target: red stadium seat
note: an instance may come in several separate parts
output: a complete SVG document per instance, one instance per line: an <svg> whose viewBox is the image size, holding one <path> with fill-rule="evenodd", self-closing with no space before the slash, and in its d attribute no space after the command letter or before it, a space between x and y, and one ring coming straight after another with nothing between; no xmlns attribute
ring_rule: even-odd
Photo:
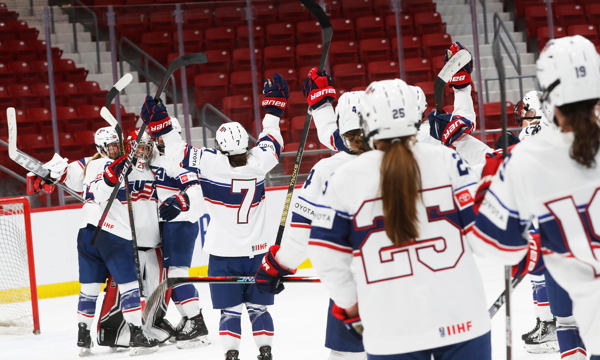
<svg viewBox="0 0 600 360"><path fill-rule="evenodd" d="M402 36L414 35L414 25L412 16L405 14L401 14L401 24ZM396 31L396 21L395 14L386 16L386 25L388 37L396 36L397 32Z"/></svg>
<svg viewBox="0 0 600 360"><path fill-rule="evenodd" d="M208 50L204 52L207 55L208 61L207 63L199 66L197 70L201 73L222 73L229 74L231 70L231 55L229 51L225 50Z"/></svg>
<svg viewBox="0 0 600 360"><path fill-rule="evenodd" d="M94 137L95 133L96 132L92 131L87 130L89 131L79 131L74 133L75 142L81 146L85 146L88 150L90 155L96 152L98 152L97 151L94 144Z"/></svg>
<svg viewBox="0 0 600 360"><path fill-rule="evenodd" d="M31 49L26 41L22 40L9 40L5 42L6 51L7 50L14 53L14 59L20 61L29 62L34 61L39 59L38 52L36 49Z"/></svg>
<svg viewBox="0 0 600 360"><path fill-rule="evenodd" d="M342 8L343 16L347 18L354 19L364 16L373 16L373 9L371 0L344 0L342 3Z"/></svg>
<svg viewBox="0 0 600 360"><path fill-rule="evenodd" d="M410 36L402 36L403 46L403 53L404 59L415 58L419 58L423 57L422 53L421 38L417 36L408 35ZM397 38L395 37L391 40L392 50L392 59L398 62L398 51Z"/></svg>
<svg viewBox="0 0 600 360"><path fill-rule="evenodd" d="M265 68L295 68L295 54L294 47L290 46L280 45L278 46L270 46L264 48L264 64Z"/></svg>
<svg viewBox="0 0 600 360"><path fill-rule="evenodd" d="M350 63L346 64L339 64L334 67L334 83L335 87L339 87L345 89L350 89L354 87L362 86L366 85L366 68L363 64L355 63Z"/></svg>
<svg viewBox="0 0 600 360"><path fill-rule="evenodd" d="M149 25L152 32L159 32L176 33L177 29L177 26L174 13L171 11L159 11L150 13L149 21Z"/></svg>
<svg viewBox="0 0 600 360"><path fill-rule="evenodd" d="M249 48L249 31L247 26L237 27L237 48ZM255 48L264 48L265 44L265 30L264 26L259 25L254 27L254 40Z"/></svg>
<svg viewBox="0 0 600 360"><path fill-rule="evenodd" d="M13 11L7 11L9 10L0 12L0 21L4 21L8 22L9 21L13 21L17 20L19 15L17 12Z"/></svg>
<svg viewBox="0 0 600 360"><path fill-rule="evenodd" d="M17 82L17 74L14 73L10 71L6 65L2 63L0 63L0 85L8 85L13 84Z"/></svg>
<svg viewBox="0 0 600 360"><path fill-rule="evenodd" d="M502 128L501 117L501 102L492 102L490 103L485 103L484 108L486 127L491 129L498 128ZM507 122L509 124L514 124L515 120L514 109L514 105L510 102L506 102Z"/></svg>
<svg viewBox="0 0 600 360"><path fill-rule="evenodd" d="M415 84L414 86L416 86L420 87L423 91L425 95L427 104L431 104L431 105L435 104L434 86L434 82L433 81L429 81L427 82L420 82Z"/></svg>
<svg viewBox="0 0 600 360"><path fill-rule="evenodd" d="M9 29L8 24L5 22L0 22L0 41L6 41L16 39L18 38L18 32Z"/></svg>
<svg viewBox="0 0 600 360"><path fill-rule="evenodd" d="M528 38L537 37L537 29L541 27L548 27L547 15L547 11L546 6L529 6L525 10L526 33Z"/></svg>
<svg viewBox="0 0 600 360"><path fill-rule="evenodd" d="M292 91L301 90L300 86L298 79L296 70L292 68L280 68L278 69L269 69L264 72L264 78L268 79L272 79L274 74L277 72L285 79L288 85L289 90ZM304 81L304 78L301 80Z"/></svg>
<svg viewBox="0 0 600 360"><path fill-rule="evenodd" d="M187 53L194 53L202 51L203 47L203 32L198 29L194 30L183 30L182 35L183 33L183 39L184 51ZM173 42L174 46L174 49L178 49L179 36L178 32L174 32Z"/></svg>
<svg viewBox="0 0 600 360"><path fill-rule="evenodd" d="M339 64L352 63L358 63L358 44L353 41L335 41L331 43L328 56L329 60L330 66L333 67Z"/></svg>
<svg viewBox="0 0 600 360"><path fill-rule="evenodd" d="M48 84L37 83L31 85L31 90L33 94L41 99L41 100L37 105L32 107L50 107L50 88ZM63 104L64 100L63 96L56 93L55 90L55 100L58 105ZM54 88L56 88L57 83Z"/></svg>
<svg viewBox="0 0 600 360"><path fill-rule="evenodd" d="M116 20L116 29L120 37L125 37L132 41L133 43L137 44L141 43L142 39L142 35L148 32L149 27L148 22L148 16L144 14L120 14Z"/></svg>
<svg viewBox="0 0 600 360"><path fill-rule="evenodd" d="M306 115L308 104L306 99L301 91L291 91L286 109L287 114L286 118L292 118L298 116Z"/></svg>
<svg viewBox="0 0 600 360"><path fill-rule="evenodd" d="M431 12L436 12L436 4L431 0L407 0L406 3L406 9L409 14L413 16L418 13Z"/></svg>
<svg viewBox="0 0 600 360"><path fill-rule="evenodd" d="M302 3L293 1L295 2L281 2L278 9L279 21L285 23L291 23L295 24L299 22L311 20L311 14Z"/></svg>
<svg viewBox="0 0 600 360"><path fill-rule="evenodd" d="M285 118L281 117L279 123L279 127L284 143L285 144L289 143L290 130L290 126L289 122Z"/></svg>
<svg viewBox="0 0 600 360"><path fill-rule="evenodd" d="M375 15L384 17L388 15L395 13L392 6L392 2L388 0L375 0L373 4L375 13Z"/></svg>
<svg viewBox="0 0 600 360"><path fill-rule="evenodd" d="M61 103L66 106L75 107L88 104L88 96L85 92L80 91L75 83L67 82L55 83L56 93L63 97L63 101Z"/></svg>
<svg viewBox="0 0 600 360"><path fill-rule="evenodd" d="M16 105L16 101L15 97L10 95L7 88L4 86L0 86L0 110L3 111L9 107L15 107Z"/></svg>
<svg viewBox="0 0 600 360"><path fill-rule="evenodd" d="M101 106L95 105L82 105L77 108L78 113L80 117L87 120L89 124L93 130L97 130L98 128L106 126L106 121L101 117L100 112Z"/></svg>
<svg viewBox="0 0 600 360"><path fill-rule="evenodd" d="M39 76L38 72L33 70L29 64L29 63L21 61L15 61L8 63L8 70L16 74L18 78L18 83L23 84L31 84L35 83L39 81Z"/></svg>
<svg viewBox="0 0 600 360"><path fill-rule="evenodd" d="M60 150L60 155L65 158L72 160L78 160L83 158L87 156L88 150L76 144L74 137L71 133L67 132L58 132L58 139ZM48 145L53 146L54 144L54 138L52 132L45 135Z"/></svg>
<svg viewBox="0 0 600 360"><path fill-rule="evenodd" d="M600 45L600 41L597 29L594 25L572 25L568 27L567 32L568 36L580 35L586 38L592 42L595 46Z"/></svg>
<svg viewBox="0 0 600 360"><path fill-rule="evenodd" d="M300 174L307 174L310 170L319 160L318 154L309 155L305 153L303 156L299 171ZM287 156L283 158L283 167L285 175L291 175L293 171L295 160L295 156ZM284 145L284 152L291 152L296 153L299 147L299 143L290 143ZM304 151L313 150L318 150L317 144L310 142L305 143Z"/></svg>
<svg viewBox="0 0 600 360"><path fill-rule="evenodd" d="M392 61L376 61L368 64L368 70L369 82L391 79L400 78L399 70L399 66L398 62Z"/></svg>
<svg viewBox="0 0 600 360"><path fill-rule="evenodd" d="M333 41L337 42L338 41L355 41L354 26L352 20L348 19L331 19L330 23L331 22L334 35L333 36Z"/></svg>
<svg viewBox="0 0 600 360"><path fill-rule="evenodd" d="M537 29L538 47L538 52L541 52L544 47L549 40L549 28L547 27L541 27ZM562 27L556 26L554 26L554 38L560 38L566 36L566 29Z"/></svg>
<svg viewBox="0 0 600 360"><path fill-rule="evenodd" d="M195 104L198 106L208 103L220 108L224 97L228 96L228 89L229 83L227 74L221 73L206 73L195 76L195 81L194 94Z"/></svg>
<svg viewBox="0 0 600 360"><path fill-rule="evenodd" d="M369 39L360 41L360 52L361 62L366 64L371 62L378 61L391 60L390 49L390 42L386 39Z"/></svg>
<svg viewBox="0 0 600 360"><path fill-rule="evenodd" d="M120 106L120 117L121 115L122 129L123 127L125 133L132 130L136 127L136 114L134 113L127 113L123 105L121 103ZM110 111L113 116L117 117L116 114L116 104L113 103L110 108Z"/></svg>
<svg viewBox="0 0 600 360"><path fill-rule="evenodd" d="M562 5L556 6L555 13L556 25L561 26L567 28L572 25L584 24L586 23L586 19L583 6L572 4Z"/></svg>
<svg viewBox="0 0 600 360"><path fill-rule="evenodd" d="M163 65L167 65L167 58L171 48L172 44L172 37L169 32L161 31L155 32L150 32L143 34L142 39L142 49L161 64ZM151 62L149 66L154 66Z"/></svg>
<svg viewBox="0 0 600 360"><path fill-rule="evenodd" d="M296 36L294 26L292 23L277 23L273 24L266 25L266 36L267 42L269 46L282 45L295 45L295 40Z"/></svg>
<svg viewBox="0 0 600 360"><path fill-rule="evenodd" d="M25 134L17 136L17 143L19 148L26 149L31 149L35 147L43 146L47 146L47 142L44 136L39 134Z"/></svg>
<svg viewBox="0 0 600 360"><path fill-rule="evenodd" d="M29 120L37 122L39 127L39 131L44 134L52 131L53 128L51 112L50 109L40 108L31 108L27 110L27 116ZM65 126L63 120L57 118L57 125L58 131L65 131Z"/></svg>
<svg viewBox="0 0 600 360"><path fill-rule="evenodd" d="M250 49L246 48L244 49L237 49L233 51L233 67L234 71L251 71L251 64ZM262 52L260 49L256 48L255 51L256 66L258 71L262 71L262 59L263 61Z"/></svg>
<svg viewBox="0 0 600 360"><path fill-rule="evenodd" d="M28 42L29 46L31 49L35 49L38 53L38 57L43 60L47 59L47 53L46 44L45 40L29 40ZM57 47L53 47L51 48L52 52L52 56L53 60L60 59L63 53L63 50Z"/></svg>
<svg viewBox="0 0 600 360"><path fill-rule="evenodd" d="M302 116L292 117L290 124L291 130L291 137L290 142L300 142L306 118L306 115ZM316 144L319 143L316 126L313 120L311 118L311 122L309 127L309 131L306 142L311 142Z"/></svg>
<svg viewBox="0 0 600 360"><path fill-rule="evenodd" d="M544 0L514 0L514 5L515 17L518 18L523 17L525 14L525 9L530 6L540 6L545 5L546 1Z"/></svg>
<svg viewBox="0 0 600 360"><path fill-rule="evenodd" d="M421 36L428 34L437 33L446 33L446 24L442 22L442 18L440 14L436 12L432 13L421 13L415 14L414 19L416 33Z"/></svg>
<svg viewBox="0 0 600 360"><path fill-rule="evenodd" d="M432 81L432 69L430 61L428 59L422 58L420 59L416 58L414 59L406 59L404 63L405 67L406 81L409 84L413 84L419 82L428 81Z"/></svg>
<svg viewBox="0 0 600 360"><path fill-rule="evenodd" d="M296 46L296 59L298 67L311 66L317 67L319 64L322 52L322 43L307 43L305 44L300 44Z"/></svg>
<svg viewBox="0 0 600 360"><path fill-rule="evenodd" d="M38 38L39 32L35 27L30 28L26 21L14 20L16 21L10 21L7 23L8 29L17 32L20 40L26 41L30 40L34 40Z"/></svg>
<svg viewBox="0 0 600 360"><path fill-rule="evenodd" d="M97 82L93 81L83 81L78 83L78 87L81 92L85 93L88 97L89 104L98 105L105 105L106 96L108 95L108 90L102 90Z"/></svg>
<svg viewBox="0 0 600 360"><path fill-rule="evenodd" d="M35 134L39 132L39 127L37 121L28 119L27 114L26 116L26 111L17 108L16 112L16 116L18 131L18 133L23 134Z"/></svg>
<svg viewBox="0 0 600 360"><path fill-rule="evenodd" d="M596 3L594 4L590 4L585 6L585 11L587 15L588 23L590 23L598 27L600 27L600 4Z"/></svg>
<svg viewBox="0 0 600 360"><path fill-rule="evenodd" d="M321 43L322 39L321 28L319 22L315 20L307 21L301 22L297 24L297 34L298 42L302 44L311 43Z"/></svg>
<svg viewBox="0 0 600 360"><path fill-rule="evenodd" d="M356 19L356 29L358 40L383 38L387 35L385 33L384 18L377 16L364 16Z"/></svg>
<svg viewBox="0 0 600 360"><path fill-rule="evenodd" d="M276 6L273 4L258 4L252 5L253 21L254 26L261 26L263 27L270 24L278 22L278 16Z"/></svg>
<svg viewBox="0 0 600 360"><path fill-rule="evenodd" d="M183 30L198 30L205 31L212 26L213 14L212 10L206 9L192 9L183 11Z"/></svg>
<svg viewBox="0 0 600 360"><path fill-rule="evenodd" d="M12 40L8 40L6 41L0 41L0 63L6 63L10 62L14 60L14 53L8 50L5 44L7 42Z"/></svg>
<svg viewBox="0 0 600 360"><path fill-rule="evenodd" d="M40 61L35 61L31 62L31 68L38 73L41 82L49 83L48 78L48 65L47 61L43 60L38 60ZM54 82L60 82L64 81L64 76L63 72L55 68L54 66L53 70Z"/></svg>
<svg viewBox="0 0 600 360"><path fill-rule="evenodd" d="M36 95L34 95L29 85L13 84L8 86L8 91L10 95L14 97L17 101L17 105L20 109L25 110L37 107L41 107L43 103L43 97Z"/></svg>
<svg viewBox="0 0 600 360"><path fill-rule="evenodd" d="M424 53L424 57L430 59L441 54L445 54L445 50L450 48L452 44L452 37L448 34L443 34L427 34L422 37L422 42Z"/></svg>
<svg viewBox="0 0 600 360"><path fill-rule="evenodd" d="M340 0L324 0L325 6L324 10L330 19L342 18L342 10L340 2Z"/></svg>
<svg viewBox="0 0 600 360"><path fill-rule="evenodd" d="M226 50L230 52L234 50L235 44L235 32L233 28L227 27L218 27L214 28L210 28L205 31L205 48L209 50Z"/></svg>
<svg viewBox="0 0 600 360"><path fill-rule="evenodd" d="M229 118L233 121L239 122L243 126L248 130L251 130L253 125L253 118L254 114L253 107L253 101L251 96L243 95L235 95L223 98L223 113Z"/></svg>
<svg viewBox="0 0 600 360"><path fill-rule="evenodd" d="M234 28L244 26L246 22L245 19L245 12L243 6L226 6L217 8L214 13L216 26L219 27L230 27Z"/></svg>
<svg viewBox="0 0 600 360"><path fill-rule="evenodd" d="M252 81L256 81L259 89L262 85L263 80L261 71L255 75L253 80L252 71L240 71L238 72L234 72L230 74L230 91L231 95L242 95L253 96L253 85Z"/></svg>
<svg viewBox="0 0 600 360"><path fill-rule="evenodd" d="M60 59L52 63L54 68L54 69L63 73L63 77L64 81L77 83L78 82L85 81L89 71L84 68L78 68L73 60L69 59Z"/></svg>
<svg viewBox="0 0 600 360"><path fill-rule="evenodd" d="M86 117L80 116L76 108L72 107L64 107L58 106L56 108L57 118L60 119L65 123L67 131L72 133L80 131L85 131L90 129L90 123Z"/></svg>

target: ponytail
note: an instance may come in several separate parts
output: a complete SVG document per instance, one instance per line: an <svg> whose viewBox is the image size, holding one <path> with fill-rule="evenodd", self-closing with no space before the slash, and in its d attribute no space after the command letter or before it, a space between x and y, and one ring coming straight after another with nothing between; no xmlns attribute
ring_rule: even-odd
<svg viewBox="0 0 600 360"><path fill-rule="evenodd" d="M353 145L353 147L358 155L368 151L369 150L363 139L361 130L356 129L355 130L351 130L346 132L342 136L347 139L348 142Z"/></svg>
<svg viewBox="0 0 600 360"><path fill-rule="evenodd" d="M86 164L84 168L84 177L85 177L87 169L87 167L91 161L101 158L101 157L100 153L96 153Z"/></svg>
<svg viewBox="0 0 600 360"><path fill-rule="evenodd" d="M560 111L566 118L566 126L570 127L574 134L574 140L570 150L570 157L578 163L588 168L593 168L596 164L595 158L598 152L600 145L600 125L594 111L599 99L592 99L568 104L558 107Z"/></svg>
<svg viewBox="0 0 600 360"><path fill-rule="evenodd" d="M387 235L395 245L402 246L412 241L419 236L418 231L418 221L417 202L421 196L421 176L419 166L410 147L414 138L410 136L392 140L381 140L376 142L377 149L384 152L380 170L381 180L380 184L385 222L385 230Z"/></svg>

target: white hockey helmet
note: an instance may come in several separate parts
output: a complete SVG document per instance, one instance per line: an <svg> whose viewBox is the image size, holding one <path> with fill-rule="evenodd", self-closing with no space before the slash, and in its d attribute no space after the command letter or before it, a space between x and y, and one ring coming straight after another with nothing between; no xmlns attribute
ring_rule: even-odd
<svg viewBox="0 0 600 360"><path fill-rule="evenodd" d="M365 91L349 91L351 92L346 92L339 97L337 106L335 110L339 133L342 135L352 130L360 129L360 121L359 116L361 101L364 96Z"/></svg>
<svg viewBox="0 0 600 360"><path fill-rule="evenodd" d="M171 121L172 129L178 133L181 134L182 130L182 128L179 122L175 117L170 117Z"/></svg>
<svg viewBox="0 0 600 360"><path fill-rule="evenodd" d="M515 115L516 125L521 127L524 120L527 121L530 125L534 125L537 120L542 127L547 128L556 129L557 127L547 119L543 110L542 109L542 105L541 98L544 93L534 90L527 93L521 101L515 105Z"/></svg>
<svg viewBox="0 0 600 360"><path fill-rule="evenodd" d="M587 39L579 35L550 40L543 49L537 62L537 78L542 91L542 110L549 121L554 122L554 107L581 101L600 98L600 58L593 44Z"/></svg>
<svg viewBox="0 0 600 360"><path fill-rule="evenodd" d="M418 112L421 116L421 120L424 118L425 114L424 114L427 108L426 96L421 88L417 86L410 86L409 84L409 88L410 88L414 91L418 108Z"/></svg>
<svg viewBox="0 0 600 360"><path fill-rule="evenodd" d="M402 80L398 79L372 82L366 90L363 103L361 107L361 123L363 131L363 136L369 141L369 145L373 147L373 140L388 139L413 135L417 134L418 126L421 120L418 109L414 91Z"/></svg>
<svg viewBox="0 0 600 360"><path fill-rule="evenodd" d="M137 147L135 156L140 160L147 161L151 159L154 146L153 142L150 136L147 132L144 132L140 141ZM125 149L127 153L130 153L132 148L139 133L139 128L130 132L125 142Z"/></svg>
<svg viewBox="0 0 600 360"><path fill-rule="evenodd" d="M243 154L247 152L249 148L248 142L250 141L247 132L241 124L237 122L228 123L222 124L216 132L215 141L215 145L218 150L227 156Z"/></svg>
<svg viewBox="0 0 600 360"><path fill-rule="evenodd" d="M109 152L108 147L109 144L116 143L118 144L119 140L118 135L114 128L110 127L104 127L97 130L94 136L95 145L99 154L103 157L108 157Z"/></svg>

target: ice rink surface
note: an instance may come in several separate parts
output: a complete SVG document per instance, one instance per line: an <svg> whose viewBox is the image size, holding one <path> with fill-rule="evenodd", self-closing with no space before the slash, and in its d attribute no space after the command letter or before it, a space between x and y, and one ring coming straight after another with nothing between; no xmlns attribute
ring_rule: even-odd
<svg viewBox="0 0 600 360"><path fill-rule="evenodd" d="M322 284L288 284L283 292L276 296L275 305L270 308L275 324L275 336L273 350L274 359L289 360L327 359L329 352L324 346L326 315L328 300L327 290ZM0 360L24 359L79 359L76 343L77 337L77 306L78 296L39 300L40 311L41 335L0 336ZM180 350L173 344L163 346L157 353L135 357L141 359L178 359L219 360L224 358L218 335L220 312L212 309L208 285L200 284L198 288L200 301L209 331L209 337L213 344L202 348ZM529 279L525 278L513 293L513 359L559 360L560 354L530 354L525 351L520 338L521 334L533 328L535 319ZM500 295L504 287L503 266L491 263L485 259L477 259L484 283L488 306ZM505 314L503 309L492 319L492 347L494 360L506 359L505 336ZM240 359L246 360L256 359L258 352L251 335L251 325L246 313L244 313L242 323L242 337L240 353ZM130 358L127 349L114 354L107 348L95 345L92 349L91 359L121 359ZM170 306L167 318L174 324L178 323L180 316L174 306ZM314 270L299 270L297 275L314 275ZM103 298L102 294L97 301L98 314ZM96 330L96 321L91 327ZM92 337L95 344L95 333Z"/></svg>

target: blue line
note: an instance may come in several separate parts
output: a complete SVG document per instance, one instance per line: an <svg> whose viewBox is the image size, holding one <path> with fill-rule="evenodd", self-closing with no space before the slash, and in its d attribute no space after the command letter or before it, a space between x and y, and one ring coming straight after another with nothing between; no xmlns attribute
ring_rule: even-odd
<svg viewBox="0 0 600 360"><path fill-rule="evenodd" d="M510 209L506 206L505 206L491 189L487 190L495 197L502 207L503 207L511 213L518 216L519 214L518 212Z"/></svg>
<svg viewBox="0 0 600 360"><path fill-rule="evenodd" d="M460 190L464 188L470 186L475 185L478 183L476 182L472 183L471 183L463 186L454 190L455 192Z"/></svg>
<svg viewBox="0 0 600 360"><path fill-rule="evenodd" d="M352 217L352 215L351 214L336 210L331 208L331 207L314 203L307 200L301 196L298 196L298 198L314 206L321 208L325 208L334 210L336 213L350 217Z"/></svg>

